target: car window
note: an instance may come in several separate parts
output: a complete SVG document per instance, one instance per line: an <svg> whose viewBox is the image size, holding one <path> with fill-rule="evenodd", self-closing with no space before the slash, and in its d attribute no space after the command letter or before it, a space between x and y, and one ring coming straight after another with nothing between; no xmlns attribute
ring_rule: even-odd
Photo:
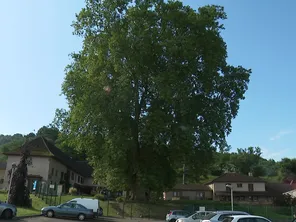
<svg viewBox="0 0 296 222"><path fill-rule="evenodd" d="M88 209L82 205L78 204L76 204L75 208L80 209Z"/></svg>
<svg viewBox="0 0 296 222"><path fill-rule="evenodd" d="M62 207L60 208L67 209L71 208L71 204L67 203L60 206Z"/></svg>
<svg viewBox="0 0 296 222"><path fill-rule="evenodd" d="M255 222L270 222L268 220L261 218L255 218Z"/></svg>
<svg viewBox="0 0 296 222"><path fill-rule="evenodd" d="M171 214L174 215L178 215L178 213L179 212L175 211Z"/></svg>
<svg viewBox="0 0 296 222"><path fill-rule="evenodd" d="M233 214L224 214L220 215L221 216L217 219L220 221L223 221L224 219L225 218L232 215Z"/></svg>
<svg viewBox="0 0 296 222"><path fill-rule="evenodd" d="M239 222L256 222L256 218L242 218L237 221Z"/></svg>
<svg viewBox="0 0 296 222"><path fill-rule="evenodd" d="M233 219L233 217L225 217L222 222L231 222Z"/></svg>
<svg viewBox="0 0 296 222"><path fill-rule="evenodd" d="M218 214L214 213L211 213L207 215L202 219L206 220L209 220L216 216Z"/></svg>
<svg viewBox="0 0 296 222"><path fill-rule="evenodd" d="M205 212L201 212L194 214L192 217L193 220L202 219L204 218L205 214Z"/></svg>

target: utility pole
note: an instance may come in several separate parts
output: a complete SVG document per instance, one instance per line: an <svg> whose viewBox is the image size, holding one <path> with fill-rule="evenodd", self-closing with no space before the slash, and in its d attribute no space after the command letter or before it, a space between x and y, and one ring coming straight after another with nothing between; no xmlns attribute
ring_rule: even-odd
<svg viewBox="0 0 296 222"><path fill-rule="evenodd" d="M185 184L185 164L183 164L183 184Z"/></svg>

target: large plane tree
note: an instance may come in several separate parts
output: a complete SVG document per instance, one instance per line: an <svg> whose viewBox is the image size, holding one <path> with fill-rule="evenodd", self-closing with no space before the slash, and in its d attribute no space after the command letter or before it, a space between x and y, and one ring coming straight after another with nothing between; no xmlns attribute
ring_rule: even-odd
<svg viewBox="0 0 296 222"><path fill-rule="evenodd" d="M86 6L81 10L73 24L75 34L83 38L83 46L80 52L71 54L73 61L67 68L62 90L68 101L69 108L64 125L64 131L77 149L84 149L94 169L94 175L97 180L112 189L129 189L135 199L140 188L160 191L170 187L176 182L176 170L186 164L187 173L193 179L197 179L206 173L214 152L219 145L225 142L225 138L231 131L231 121L238 113L240 100L244 99L251 71L240 66L237 67L227 64L227 47L220 33L224 28L222 22L226 17L223 7L213 5L201 7L196 11L178 1L150 0L122 0L118 1L86 0Z"/></svg>

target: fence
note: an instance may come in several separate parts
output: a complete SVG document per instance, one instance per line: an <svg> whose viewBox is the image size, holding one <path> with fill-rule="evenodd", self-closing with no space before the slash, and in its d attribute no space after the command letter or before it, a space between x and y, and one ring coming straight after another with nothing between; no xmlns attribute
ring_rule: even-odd
<svg viewBox="0 0 296 222"><path fill-rule="evenodd" d="M113 201L101 201L100 204L104 211L104 215L113 217L130 218L136 218L159 219L164 219L169 210L186 210L192 213L198 210L200 206L204 207L208 210L231 210L230 204L226 203L218 203L212 204L200 202L196 204L177 203L178 201L165 202L153 203L138 203L126 202L120 203ZM279 221L283 222L287 221L291 221L294 213L295 209L294 207L281 207L273 206L251 205L235 205L234 210L244 211L254 215L262 216L270 219L274 221Z"/></svg>
<svg viewBox="0 0 296 222"><path fill-rule="evenodd" d="M36 184L35 189L33 192L34 195L43 200L46 204L51 205L57 205L61 204L62 200L61 201L62 195L61 191L58 190L60 189L58 186L51 184L43 182L41 184L41 182Z"/></svg>

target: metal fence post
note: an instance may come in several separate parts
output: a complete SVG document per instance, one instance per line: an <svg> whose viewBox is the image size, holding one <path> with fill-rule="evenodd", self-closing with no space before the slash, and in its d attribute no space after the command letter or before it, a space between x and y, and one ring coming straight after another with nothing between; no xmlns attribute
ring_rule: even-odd
<svg viewBox="0 0 296 222"><path fill-rule="evenodd" d="M151 214L151 210L149 202L148 204L148 218L150 221Z"/></svg>
<svg viewBox="0 0 296 222"><path fill-rule="evenodd" d="M123 202L122 212L122 216L124 219L124 215L125 211L124 212L125 206L125 202Z"/></svg>
<svg viewBox="0 0 296 222"><path fill-rule="evenodd" d="M130 212L130 217L132 220L132 211L133 213L132 209L133 203L131 201Z"/></svg>
<svg viewBox="0 0 296 222"><path fill-rule="evenodd" d="M107 204L107 216L109 216L109 199L108 197Z"/></svg>

